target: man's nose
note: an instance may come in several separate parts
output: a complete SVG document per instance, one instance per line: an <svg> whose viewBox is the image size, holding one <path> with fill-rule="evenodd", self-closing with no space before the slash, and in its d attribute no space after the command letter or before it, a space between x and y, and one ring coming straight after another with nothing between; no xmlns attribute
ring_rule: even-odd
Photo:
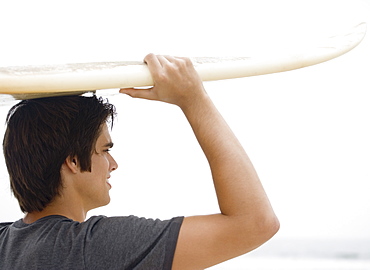
<svg viewBox="0 0 370 270"><path fill-rule="evenodd" d="M113 171L117 169L118 167L118 165L114 158L111 156L110 157L110 171Z"/></svg>

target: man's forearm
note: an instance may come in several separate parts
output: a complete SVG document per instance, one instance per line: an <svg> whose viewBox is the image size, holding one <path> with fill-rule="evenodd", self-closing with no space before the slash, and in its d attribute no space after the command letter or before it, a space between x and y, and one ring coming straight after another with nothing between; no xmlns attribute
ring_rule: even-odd
<svg viewBox="0 0 370 270"><path fill-rule="evenodd" d="M195 134L197 139L207 158L210 166L219 203L221 213L227 216L237 216L246 215L250 216L263 214L264 215L274 215L268 199L260 182L257 174L253 166L243 148L208 96L206 94L196 100L189 106L182 108Z"/></svg>

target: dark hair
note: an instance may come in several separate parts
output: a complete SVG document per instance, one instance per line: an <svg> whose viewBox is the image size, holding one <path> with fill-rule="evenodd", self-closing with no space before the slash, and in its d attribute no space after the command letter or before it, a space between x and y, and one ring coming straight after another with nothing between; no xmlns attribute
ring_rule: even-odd
<svg viewBox="0 0 370 270"><path fill-rule="evenodd" d="M60 169L67 157L77 157L81 171L91 171L91 158L97 139L100 135L102 124L110 120L112 126L115 113L115 107L102 99L95 96L91 97L77 96L66 96L64 97L54 97L24 100L12 107L7 116L7 128L4 136L3 147L6 164L10 178L11 188L23 212L41 211L59 194L62 187Z"/></svg>

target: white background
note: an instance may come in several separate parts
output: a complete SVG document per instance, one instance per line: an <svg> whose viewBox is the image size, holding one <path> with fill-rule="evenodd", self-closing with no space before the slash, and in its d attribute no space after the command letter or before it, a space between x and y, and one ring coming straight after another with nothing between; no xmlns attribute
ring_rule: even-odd
<svg viewBox="0 0 370 270"><path fill-rule="evenodd" d="M359 46L344 56L316 66L283 73L223 81L205 83L206 89L246 149L258 172L281 223L281 229L277 237L331 238L370 238L370 95L370 34ZM300 41L327 35L370 19L370 1L323 1L104 1L9 1L0 0L0 66L73 62L140 60L149 52L185 56L250 56L269 53L278 47L288 47ZM93 211L89 214L120 215L134 215L157 218L169 218L173 216L215 213L218 208L207 163L181 111L176 106L142 100L135 100L123 95L114 95L107 98L117 106L119 116L112 134L115 146L112 152L119 164L119 169L112 174L111 205ZM0 221L13 221L22 217L15 200L10 194L5 167L1 160L0 183ZM4 122L9 105L2 105L0 115ZM5 127L1 124L0 134Z"/></svg>

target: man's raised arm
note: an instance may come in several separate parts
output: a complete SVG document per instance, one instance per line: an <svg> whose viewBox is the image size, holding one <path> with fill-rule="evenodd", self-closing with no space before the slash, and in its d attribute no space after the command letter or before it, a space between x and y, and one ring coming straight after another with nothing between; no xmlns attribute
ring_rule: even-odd
<svg viewBox="0 0 370 270"><path fill-rule="evenodd" d="M279 230L279 224L256 172L246 153L204 90L203 85L190 60L185 58L176 58L168 56L157 56L150 54L145 59L152 74L154 82L154 88L142 90L130 89L124 89L120 91L134 97L161 101L177 105L181 108L188 120L201 147L208 160L211 170L220 210L220 214L200 216L186 217L181 227L172 269L203 269L251 251L270 239Z"/></svg>

